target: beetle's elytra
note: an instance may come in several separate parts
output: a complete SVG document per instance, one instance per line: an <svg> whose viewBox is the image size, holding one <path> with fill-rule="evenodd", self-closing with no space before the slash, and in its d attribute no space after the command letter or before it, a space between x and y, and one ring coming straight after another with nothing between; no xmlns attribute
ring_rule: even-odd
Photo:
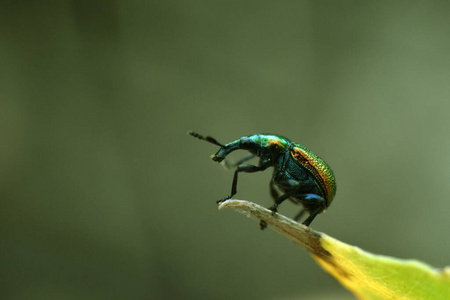
<svg viewBox="0 0 450 300"><path fill-rule="evenodd" d="M277 208L284 200L289 199L295 203L303 205L303 209L296 215L295 220L299 220L306 210L310 215L302 224L309 226L316 216L329 206L336 194L336 182L332 171L328 164L310 150L299 144L294 143L284 137L270 134L258 134L242 137L230 143L222 144L212 137L205 137L193 132L189 132L190 135L221 147L212 159L217 162L221 162L232 152L239 149L248 150L250 154L239 161L236 166L230 195L216 202L219 203L229 199L237 193L237 181L239 172L251 173L265 170L269 167L274 167L273 174L270 184L270 193L275 202L270 208L275 215ZM259 157L259 165L246 164L244 162L255 156ZM266 225L262 220L261 229L265 229ZM275 187L282 192L281 196Z"/></svg>

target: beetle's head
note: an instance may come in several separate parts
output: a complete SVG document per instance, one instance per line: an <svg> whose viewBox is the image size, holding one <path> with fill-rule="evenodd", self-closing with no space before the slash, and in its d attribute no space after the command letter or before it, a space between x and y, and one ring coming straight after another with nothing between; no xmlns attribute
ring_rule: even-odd
<svg viewBox="0 0 450 300"><path fill-rule="evenodd" d="M290 141L284 138L278 136L272 135L256 134L258 135L244 136L237 140L227 144L222 147L212 158L215 161L220 162L231 152L239 149L248 151L256 156L260 157L263 161L268 162L272 162L276 161L279 156L289 147Z"/></svg>
<svg viewBox="0 0 450 300"><path fill-rule="evenodd" d="M217 162L221 162L232 152L239 149L246 150L262 159L263 161L268 163L276 161L279 156L284 153L291 143L290 141L285 138L276 135L260 134L245 136L224 145L218 142L214 138L207 136L205 137L193 132L189 132L189 134L197 138L222 147L212 157L213 160Z"/></svg>

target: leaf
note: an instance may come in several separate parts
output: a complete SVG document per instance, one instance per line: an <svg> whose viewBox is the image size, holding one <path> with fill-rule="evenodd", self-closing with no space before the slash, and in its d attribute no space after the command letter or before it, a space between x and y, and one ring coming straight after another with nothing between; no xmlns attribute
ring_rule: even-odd
<svg viewBox="0 0 450 300"><path fill-rule="evenodd" d="M233 199L223 202L218 209L231 208L264 221L276 230L302 246L307 250L323 269L332 275L345 287L355 294L358 299L376 300L383 299L446 300L450 299L450 266L440 270L434 269L428 265L417 260L407 260L369 253L355 246L348 245L325 234L314 230L277 213L274 217L270 210L251 202Z"/></svg>

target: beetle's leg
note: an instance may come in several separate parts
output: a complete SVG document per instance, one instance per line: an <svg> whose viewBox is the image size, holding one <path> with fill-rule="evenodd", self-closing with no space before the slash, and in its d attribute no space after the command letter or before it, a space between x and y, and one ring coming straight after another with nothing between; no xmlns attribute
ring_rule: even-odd
<svg viewBox="0 0 450 300"><path fill-rule="evenodd" d="M279 194L275 188L275 186L273 180L270 183L270 191L271 195L274 200L275 202L276 200L279 196Z"/></svg>
<svg viewBox="0 0 450 300"><path fill-rule="evenodd" d="M272 216L274 216L277 211L277 207L284 201L295 194L296 193L287 193L280 196L275 199L275 204L271 207L268 209L272 210ZM265 221L261 220L260 222L260 226L261 230L263 230L267 227L267 223ZM274 189L271 184L271 194L273 190L276 194L277 193L275 189ZM274 196L274 194L271 195Z"/></svg>
<svg viewBox="0 0 450 300"><path fill-rule="evenodd" d="M280 196L279 195L275 188L273 178L270 185L270 189L271 195L274 199L275 203L272 207L268 208L273 211L273 215L277 212L277 208L279 204L280 204L285 200L292 196L294 196L297 192L295 188L299 186L299 182L295 180L291 179L290 179L283 181L283 184L288 185L292 187L289 192Z"/></svg>
<svg viewBox="0 0 450 300"><path fill-rule="evenodd" d="M231 194L224 198L217 201L217 203L220 203L225 201L229 199L234 196L237 192L237 187L238 173L241 172L251 173L265 170L268 167L264 166L258 166L246 164L242 164L237 167L237 168L234 174L231 192Z"/></svg>
<svg viewBox="0 0 450 300"><path fill-rule="evenodd" d="M317 209L313 211L310 215L302 224L306 226L309 226L310 224L314 219L317 215L318 214L322 211L322 208L321 207L317 207L319 208L315 208Z"/></svg>
<svg viewBox="0 0 450 300"><path fill-rule="evenodd" d="M271 180L270 185L270 193L275 202L279 198L279 194L275 187L273 180ZM267 223L263 220L260 220L260 229L263 230L267 227Z"/></svg>
<svg viewBox="0 0 450 300"><path fill-rule="evenodd" d="M224 160L220 163L224 166L225 169L232 169L251 159L255 157L255 155L251 153L249 153L249 154L245 156L238 161L234 163L230 163L226 160Z"/></svg>
<svg viewBox="0 0 450 300"><path fill-rule="evenodd" d="M251 153L248 154L242 158L237 162L231 165L234 167L238 166L251 159L255 157L255 155Z"/></svg>
<svg viewBox="0 0 450 300"><path fill-rule="evenodd" d="M306 210L304 209L302 209L294 218L295 221L297 221L302 217Z"/></svg>
<svg viewBox="0 0 450 300"><path fill-rule="evenodd" d="M284 201L290 197L296 194L294 193L287 193L280 196L275 200L275 204L271 207L268 209L272 210L272 215L276 215L275 214L277 211L277 207Z"/></svg>
<svg viewBox="0 0 450 300"><path fill-rule="evenodd" d="M326 206L326 202L324 198L318 195L314 194L304 194L302 195L296 195L297 198L301 199L302 205L303 203L305 207L309 207L313 208L307 210L310 211L310 215L302 224L306 226L309 226L310 224L314 219Z"/></svg>

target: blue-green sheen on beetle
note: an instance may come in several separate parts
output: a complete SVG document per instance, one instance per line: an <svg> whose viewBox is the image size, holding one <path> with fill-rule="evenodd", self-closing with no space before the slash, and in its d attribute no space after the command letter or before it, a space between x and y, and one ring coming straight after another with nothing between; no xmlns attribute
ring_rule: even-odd
<svg viewBox="0 0 450 300"><path fill-rule="evenodd" d="M235 166L235 171L230 195L217 201L217 204L229 199L237 193L237 181L239 172L251 173L265 170L269 167L274 167L273 174L270 184L270 192L275 204L269 208L275 214L279 206L284 200L289 199L294 203L301 204L303 208L294 219L299 220L305 211L309 212L309 217L302 223L308 227L315 217L330 205L336 193L336 182L332 171L326 162L305 147L279 135L267 134L256 134L242 137L225 145L218 142L212 137L204 137L194 132L189 132L190 135L221 147L212 159L217 162L221 162L232 152L239 149L248 150L251 154L240 160ZM244 164L244 162L255 156L259 157L259 165ZM267 226L263 220L260 224L262 230ZM275 186L282 192L281 196Z"/></svg>

